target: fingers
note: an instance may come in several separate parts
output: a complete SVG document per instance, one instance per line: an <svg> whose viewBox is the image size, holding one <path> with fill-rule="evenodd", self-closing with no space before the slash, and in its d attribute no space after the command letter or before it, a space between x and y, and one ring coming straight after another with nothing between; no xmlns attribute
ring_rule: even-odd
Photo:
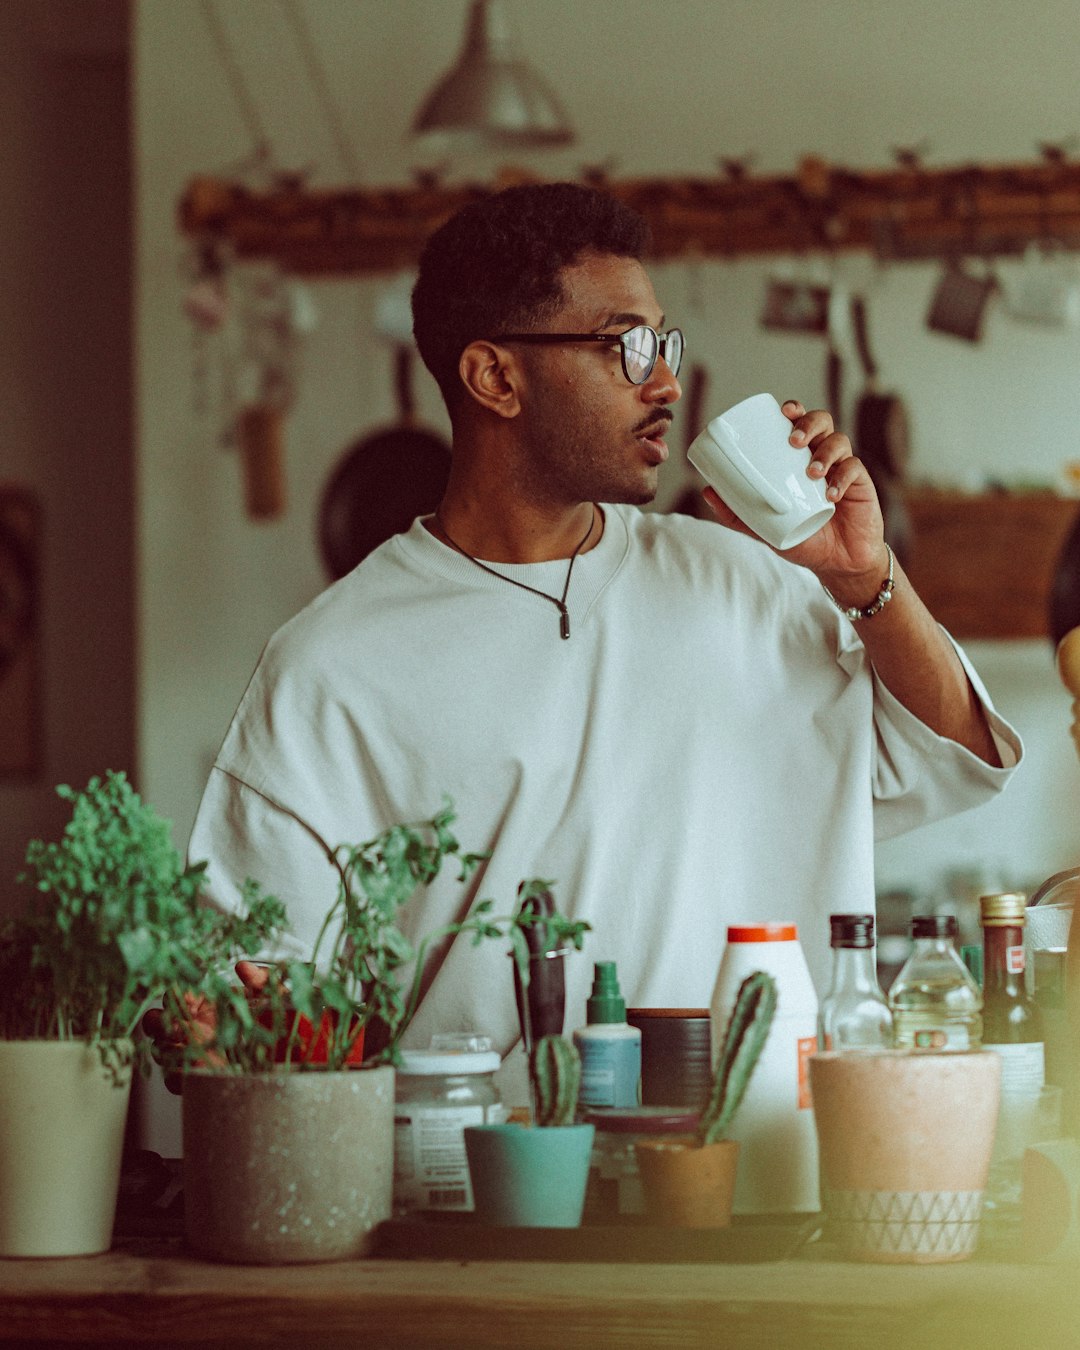
<svg viewBox="0 0 1080 1350"><path fill-rule="evenodd" d="M754 534L720 497L711 486L706 486L703 490L703 497L721 524L736 531L750 535Z"/></svg>
<svg viewBox="0 0 1080 1350"><path fill-rule="evenodd" d="M811 449L811 459L806 472L811 478L828 478L826 496L833 501L839 501L854 483L863 477L864 471L860 462L854 456L849 437L835 430L832 416L826 409L807 412L798 400L787 400L781 409L794 425L789 439L792 446Z"/></svg>
<svg viewBox="0 0 1080 1350"><path fill-rule="evenodd" d="M160 1008L152 1008L145 1013L141 1022L141 1031L156 1045L166 1042L169 1038L169 1032L165 1016L164 1010Z"/></svg>
<svg viewBox="0 0 1080 1350"><path fill-rule="evenodd" d="M241 960L236 963L235 970L246 990L252 993L258 993L265 989L271 978L272 968L268 965L247 960Z"/></svg>
<svg viewBox="0 0 1080 1350"><path fill-rule="evenodd" d="M151 1055L155 1063L162 1069L164 1085L172 1095L182 1095L183 1074L182 1068L186 1038L181 1027L160 1008L152 1008L145 1013L140 1024L141 1029L151 1042Z"/></svg>

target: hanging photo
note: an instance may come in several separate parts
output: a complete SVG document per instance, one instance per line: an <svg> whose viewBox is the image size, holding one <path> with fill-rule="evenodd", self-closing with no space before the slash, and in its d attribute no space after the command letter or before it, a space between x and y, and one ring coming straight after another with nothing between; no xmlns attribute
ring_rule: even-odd
<svg viewBox="0 0 1080 1350"><path fill-rule="evenodd" d="M772 280L768 284L760 322L763 328L796 333L825 334L828 330L830 290L828 286Z"/></svg>
<svg viewBox="0 0 1080 1350"><path fill-rule="evenodd" d="M0 483L0 779L31 777L39 770L40 720L38 667L38 617L37 594L40 521L37 501L30 490Z"/></svg>

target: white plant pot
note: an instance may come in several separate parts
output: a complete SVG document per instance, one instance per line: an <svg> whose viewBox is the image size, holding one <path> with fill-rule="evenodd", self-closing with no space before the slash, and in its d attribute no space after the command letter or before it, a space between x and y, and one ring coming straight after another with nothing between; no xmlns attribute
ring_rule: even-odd
<svg viewBox="0 0 1080 1350"><path fill-rule="evenodd" d="M392 1213L394 1069L387 1066L334 1072L280 1072L244 1075L195 1071L184 1076L183 1123L185 1224L188 1242L197 1254L215 1260L247 1264L270 1264L340 1260L363 1256L370 1248L374 1228Z"/></svg>
<svg viewBox="0 0 1080 1350"><path fill-rule="evenodd" d="M118 1083L96 1050L79 1041L0 1041L0 1257L54 1257L97 1254L111 1247L131 1078L130 1058ZM130 1045L120 1045L120 1053L130 1055Z"/></svg>

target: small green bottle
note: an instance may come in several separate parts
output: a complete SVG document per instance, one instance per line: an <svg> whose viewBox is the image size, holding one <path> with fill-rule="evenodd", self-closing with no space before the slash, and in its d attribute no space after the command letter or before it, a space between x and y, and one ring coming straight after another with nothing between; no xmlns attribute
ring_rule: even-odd
<svg viewBox="0 0 1080 1350"><path fill-rule="evenodd" d="M582 1077L579 1102L582 1107L634 1107L641 1104L641 1031L626 1022L626 1005L620 991L615 961L601 961L594 964L594 983L586 1007L586 1025L574 1031L573 1038L582 1060Z"/></svg>

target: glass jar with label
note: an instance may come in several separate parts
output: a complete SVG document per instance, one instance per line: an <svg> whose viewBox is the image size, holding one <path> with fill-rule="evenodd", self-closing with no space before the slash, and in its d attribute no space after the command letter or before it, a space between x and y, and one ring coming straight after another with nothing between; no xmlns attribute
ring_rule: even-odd
<svg viewBox="0 0 1080 1350"><path fill-rule="evenodd" d="M586 1113L585 1120L596 1128L585 1205L585 1216L589 1221L602 1223L641 1218L645 1212L644 1195L637 1164L635 1145L639 1139L660 1135L692 1135L697 1129L699 1114L685 1109L657 1106L640 1106L633 1108L595 1108Z"/></svg>
<svg viewBox="0 0 1080 1350"><path fill-rule="evenodd" d="M427 1051L403 1051L396 1077L394 1159L394 1209L398 1215L417 1210L471 1211L474 1207L463 1132L467 1125L501 1123L508 1118L493 1077L501 1058L491 1047L490 1038L470 1034L457 1037L438 1037Z"/></svg>

